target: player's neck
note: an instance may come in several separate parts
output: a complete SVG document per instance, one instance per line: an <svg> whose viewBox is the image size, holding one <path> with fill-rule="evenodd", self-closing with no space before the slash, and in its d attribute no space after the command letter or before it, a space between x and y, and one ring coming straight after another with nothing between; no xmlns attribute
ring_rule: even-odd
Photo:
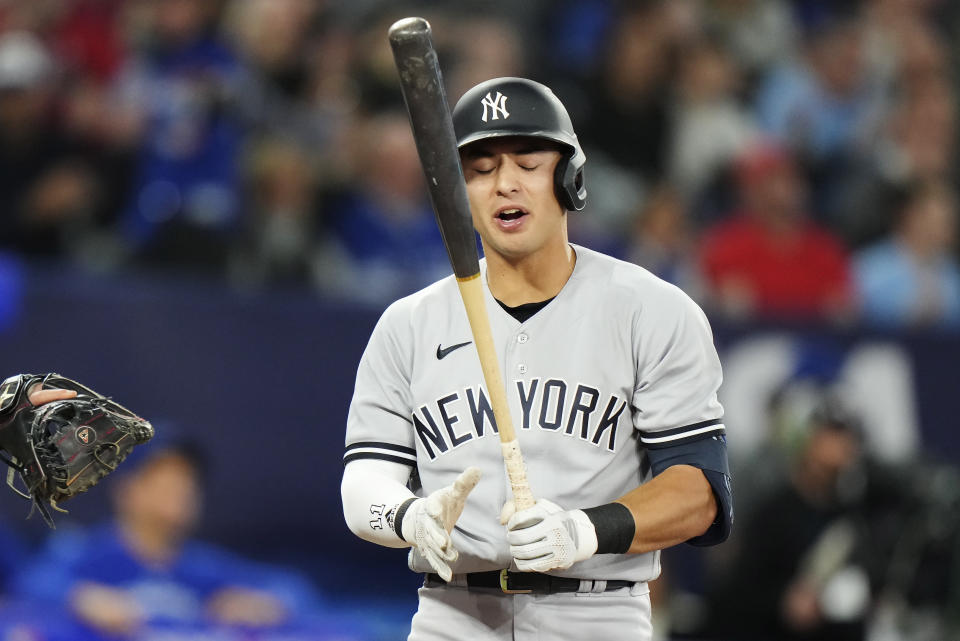
<svg viewBox="0 0 960 641"><path fill-rule="evenodd" d="M565 241L562 246L546 249L535 254L518 259L510 259L494 252L486 253L487 273L487 282L493 296L502 303L511 307L550 299L558 294L572 274L576 261L576 253Z"/></svg>

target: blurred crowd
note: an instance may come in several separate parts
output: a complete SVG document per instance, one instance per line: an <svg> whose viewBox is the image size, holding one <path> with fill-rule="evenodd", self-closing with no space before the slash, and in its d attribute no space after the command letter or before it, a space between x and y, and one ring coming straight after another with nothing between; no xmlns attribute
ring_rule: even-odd
<svg viewBox="0 0 960 641"><path fill-rule="evenodd" d="M882 329L960 329L957 143L960 4L946 0L549 0L397 3L369 0L0 0L0 277L9 261L51 262L94 273L147 272L221 281L244 292L295 288L380 306L451 272L429 203L386 38L390 23L411 14L430 19L450 102L478 81L509 74L530 77L550 85L569 108L586 154L587 209L569 216L571 240L639 264L685 289L716 319L795 321ZM759 445L737 460L738 521L733 539L705 559L683 550L667 552L658 609L673 637L729 640L850 639L932 641L960 636L960 479L954 466L916 465L918 451L903 447L896 466L878 463L868 443L873 424L824 392L795 429L778 432L789 392L771 398ZM191 452L175 450L118 485L115 521L87 533L59 533L29 563L6 571L8 603L56 602L87 633L128 637L146 623L196 621L245 626L335 619L301 579L191 542L199 469ZM167 499L142 501L151 486ZM82 638L74 627L62 629L63 638Z"/></svg>
<svg viewBox="0 0 960 641"><path fill-rule="evenodd" d="M0 246L16 254L63 261L92 270L160 269L223 279L239 289L307 287L324 294L384 304L451 271L433 220L385 34L393 20L416 13L430 18L451 103L475 82L495 76L523 75L548 83L569 107L587 155L588 208L570 219L571 238L636 263L681 286L712 312L736 318L786 318L881 326L960 326L957 230L955 35L960 12L947 0L614 0L446 3L298 0L8 0L0 2L0 196L6 204Z"/></svg>
<svg viewBox="0 0 960 641"><path fill-rule="evenodd" d="M307 575L294 568L248 559L222 546L198 540L194 535L203 513L205 477L210 464L204 451L194 442L158 435L158 441L132 454L102 491L110 494L111 513L85 528L61 517L60 528L41 541L28 541L17 535L6 515L0 524L0 638L42 641L105 641L111 639L205 639L223 641L320 641L327 638L348 641L374 641L380 638L378 627L361 617L349 617L333 608Z"/></svg>
<svg viewBox="0 0 960 641"><path fill-rule="evenodd" d="M885 461L870 444L874 425L852 409L835 388L802 389L807 385L794 380L772 397L767 416L769 437L748 462L735 459L734 485L739 519L728 542L703 554L682 546L664 552L664 573L654 590L662 625L669 633L661 638L724 641L932 641L957 638L960 624L960 467L914 453Z"/></svg>

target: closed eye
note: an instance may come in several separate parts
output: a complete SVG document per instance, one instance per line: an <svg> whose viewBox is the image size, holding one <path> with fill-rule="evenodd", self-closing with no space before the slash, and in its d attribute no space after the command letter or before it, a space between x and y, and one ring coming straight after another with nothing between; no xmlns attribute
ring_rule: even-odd
<svg viewBox="0 0 960 641"><path fill-rule="evenodd" d="M489 158L477 158L470 162L464 164L464 169L469 172L482 175L489 174L495 169L496 163L492 162Z"/></svg>

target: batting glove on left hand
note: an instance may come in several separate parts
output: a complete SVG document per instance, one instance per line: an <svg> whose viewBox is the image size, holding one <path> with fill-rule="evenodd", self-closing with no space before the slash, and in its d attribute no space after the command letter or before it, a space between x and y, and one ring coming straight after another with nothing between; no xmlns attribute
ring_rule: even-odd
<svg viewBox="0 0 960 641"><path fill-rule="evenodd" d="M511 554L518 569L524 571L545 572L549 570L569 568L572 564L589 558L596 553L598 543L594 524L582 510L566 510L547 500L540 498L533 507L517 512L512 500L506 503L501 513L501 523L506 525Z"/></svg>
<svg viewBox="0 0 960 641"><path fill-rule="evenodd" d="M478 467L468 467L451 485L435 491L426 497L417 499L411 503L400 525L402 538L413 545L424 557L435 571L447 582L451 580L452 572L449 564L458 559L458 551L452 543L450 533L463 510L468 496L480 479L481 471Z"/></svg>

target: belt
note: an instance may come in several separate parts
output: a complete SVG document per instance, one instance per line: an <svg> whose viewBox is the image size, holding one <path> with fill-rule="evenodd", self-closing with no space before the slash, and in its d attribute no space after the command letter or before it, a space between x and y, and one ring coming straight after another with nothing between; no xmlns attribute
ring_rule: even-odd
<svg viewBox="0 0 960 641"><path fill-rule="evenodd" d="M600 592L634 586L635 582L624 580L585 580L554 576L540 573L516 572L504 570L470 573L455 576L449 584L436 574L430 573L425 575L424 587L440 587L445 586L464 587L468 589L493 590L508 594L518 594L533 593L544 594L568 592Z"/></svg>

